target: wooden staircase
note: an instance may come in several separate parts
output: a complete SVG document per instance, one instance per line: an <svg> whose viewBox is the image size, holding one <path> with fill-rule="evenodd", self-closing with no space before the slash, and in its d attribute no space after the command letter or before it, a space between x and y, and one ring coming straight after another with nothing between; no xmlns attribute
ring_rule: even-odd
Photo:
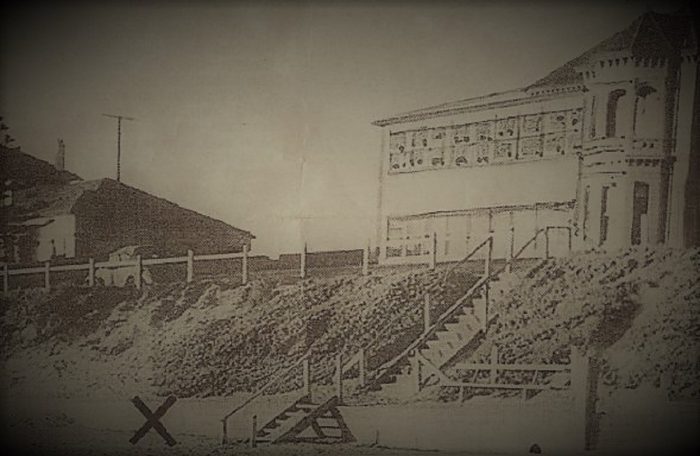
<svg viewBox="0 0 700 456"><path fill-rule="evenodd" d="M416 352L439 368L443 367L453 359L460 352L474 342L482 335L485 326L483 313L478 310L483 309L486 303L485 292L490 293L489 298L492 302L503 297L519 279L516 274L503 272L491 280L487 292L485 286L478 289L456 309L447 319L437 324L434 332L402 359L397 362L382 375L377 377L375 382L369 386L371 390L380 390L388 396L393 397L410 395L416 392L416 382L414 374L416 363ZM489 322L495 318L495 314L489 316Z"/></svg>
<svg viewBox="0 0 700 456"><path fill-rule="evenodd" d="M347 426L337 407L339 403L338 397L334 396L320 404L315 404L310 401L308 396L303 396L286 408L255 432L255 444L270 444L290 442L329 443L339 443L354 442L355 438Z"/></svg>
<svg viewBox="0 0 700 456"><path fill-rule="evenodd" d="M461 352L476 344L479 337L484 335L488 326L498 315L491 309L494 301L502 300L513 286L522 279L512 270L515 262L528 247L537 240L538 236L544 235L547 247L543 262L549 258L549 230L566 229L569 233L569 250L571 250L571 228L563 226L548 226L538 230L518 251L514 253L514 237L511 237L511 249L510 258L499 271L491 272L491 260L493 245L493 237L489 236L459 263L469 260L480 249L487 248L484 274L468 292L438 318L436 322L396 357L378 368L373 381L367 386L369 390L380 391L390 397L403 397L416 393L420 388L419 383L427 385L430 378L422 379L416 374L415 369L419 369L420 358L428 361L431 365L439 370L452 360ZM433 377L435 382L440 382L439 378Z"/></svg>

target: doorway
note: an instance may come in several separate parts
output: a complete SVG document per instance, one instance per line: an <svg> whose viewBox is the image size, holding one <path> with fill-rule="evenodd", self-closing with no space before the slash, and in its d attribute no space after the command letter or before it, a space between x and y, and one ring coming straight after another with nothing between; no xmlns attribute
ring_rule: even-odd
<svg viewBox="0 0 700 456"><path fill-rule="evenodd" d="M648 234L648 224L647 219L649 195L649 184L635 180L633 191L633 214L631 232L631 241L632 245L638 245L642 243L642 240L647 240Z"/></svg>

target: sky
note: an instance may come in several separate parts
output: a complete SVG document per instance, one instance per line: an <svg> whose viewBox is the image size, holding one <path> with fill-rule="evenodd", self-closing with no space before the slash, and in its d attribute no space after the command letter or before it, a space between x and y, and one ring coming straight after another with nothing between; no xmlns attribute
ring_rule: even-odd
<svg viewBox="0 0 700 456"><path fill-rule="evenodd" d="M525 86L623 28L649 8L650 3L572 2L316 2L158 2L50 3L3 8L0 23L0 111L18 145L27 153L53 162L59 137L66 143L66 168L87 179L116 176L116 121L101 114L112 112L137 119L123 122L121 181L254 233L253 253L273 255L298 251L305 240L310 251L362 248L375 233L381 131L370 122L399 112ZM653 10L664 12L675 9L667 3Z"/></svg>

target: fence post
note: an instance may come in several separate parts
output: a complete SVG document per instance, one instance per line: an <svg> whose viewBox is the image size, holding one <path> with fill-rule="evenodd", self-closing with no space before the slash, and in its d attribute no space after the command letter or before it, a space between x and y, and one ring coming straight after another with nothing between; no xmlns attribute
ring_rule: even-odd
<svg viewBox="0 0 700 456"><path fill-rule="evenodd" d="M338 399L339 404L343 404L343 374L342 370L343 366L342 361L342 354L338 353L336 357L336 392Z"/></svg>
<svg viewBox="0 0 700 456"><path fill-rule="evenodd" d="M310 367L308 358L303 360L302 364L303 372L303 384L304 394L310 402L311 400L310 375Z"/></svg>
<svg viewBox="0 0 700 456"><path fill-rule="evenodd" d="M488 325L488 312L489 304L490 286L491 264L493 249L493 234L491 234L488 239L488 245L487 256L485 262L485 274L486 280L484 284L484 308L483 313L484 319L482 323L484 332Z"/></svg>
<svg viewBox="0 0 700 456"><path fill-rule="evenodd" d="M300 278L305 280L306 276L306 261L307 249L307 245L308 244L304 243L303 250L300 256Z"/></svg>
<svg viewBox="0 0 700 456"><path fill-rule="evenodd" d="M7 295L9 291L9 272L7 263L3 263L3 295Z"/></svg>
<svg viewBox="0 0 700 456"><path fill-rule="evenodd" d="M430 327L430 295L426 292L424 295L424 304L423 308L424 324L424 334L425 332L426 334Z"/></svg>
<svg viewBox="0 0 700 456"><path fill-rule="evenodd" d="M433 231L431 240L432 246L429 262L430 271L431 270L435 270L437 261L437 235L435 231L434 233Z"/></svg>
<svg viewBox="0 0 700 456"><path fill-rule="evenodd" d="M546 227L545 230L545 259L549 259L550 255L549 256L550 250L550 239L549 237L550 227Z"/></svg>
<svg viewBox="0 0 700 456"><path fill-rule="evenodd" d="M515 227L511 225L510 229L509 244L509 248L508 261L506 267L506 273L510 274L512 271L512 264L514 255L515 245Z"/></svg>
<svg viewBox="0 0 700 456"><path fill-rule="evenodd" d="M571 253L572 249L572 229L569 225L567 228L568 234L568 252Z"/></svg>
<svg viewBox="0 0 700 456"><path fill-rule="evenodd" d="M242 283L243 285L247 284L248 280L248 248L247 244L243 246L243 253L241 266L242 272Z"/></svg>
<svg viewBox="0 0 700 456"><path fill-rule="evenodd" d="M494 345L491 350L490 357L490 362L491 366L490 373L490 380L493 385L497 382L497 370L496 366L498 363L498 348Z"/></svg>
<svg viewBox="0 0 700 456"><path fill-rule="evenodd" d="M50 282L50 261L46 261L44 265L44 288L49 291L51 287Z"/></svg>
<svg viewBox="0 0 700 456"><path fill-rule="evenodd" d="M222 420L222 444L224 444L224 445L228 443L227 424L227 419L225 418L223 419Z"/></svg>
<svg viewBox="0 0 700 456"><path fill-rule="evenodd" d="M412 359L414 379L414 383L415 393L419 393L421 391L422 381L422 365L417 355L414 355Z"/></svg>
<svg viewBox="0 0 700 456"><path fill-rule="evenodd" d="M364 348L360 348L358 356L358 360L359 382L360 386L366 386L366 365L365 352Z"/></svg>
<svg viewBox="0 0 700 456"><path fill-rule="evenodd" d="M572 347L571 354L571 368L570 372L571 378L570 382L571 386L571 390L574 397L575 413L579 416L580 448L583 450L592 450L593 436L596 427L596 423L597 377L597 368L594 362L574 347Z"/></svg>
<svg viewBox="0 0 700 456"><path fill-rule="evenodd" d="M89 266L88 282L88 286L90 287L94 287L95 283L95 263L94 258L89 258L88 266Z"/></svg>
<svg viewBox="0 0 700 456"><path fill-rule="evenodd" d="M252 449L257 447L257 415L253 415L252 420L252 428L251 430L252 432L250 440L251 445Z"/></svg>
<svg viewBox="0 0 700 456"><path fill-rule="evenodd" d="M191 283L193 279L194 271L194 255L192 250L188 248L187 253L187 266L186 279L186 283Z"/></svg>
<svg viewBox="0 0 700 456"><path fill-rule="evenodd" d="M491 263L493 248L493 235L490 235L488 239L487 254L485 260L484 270L484 274L485 278L490 276L491 268Z"/></svg>
<svg viewBox="0 0 700 456"><path fill-rule="evenodd" d="M137 289L141 289L142 283L142 259L141 255L137 255L136 259L136 263L135 284Z"/></svg>
<svg viewBox="0 0 700 456"><path fill-rule="evenodd" d="M362 268L362 275L366 277L369 273L369 260L370 248L370 244L369 241L366 247L363 251Z"/></svg>

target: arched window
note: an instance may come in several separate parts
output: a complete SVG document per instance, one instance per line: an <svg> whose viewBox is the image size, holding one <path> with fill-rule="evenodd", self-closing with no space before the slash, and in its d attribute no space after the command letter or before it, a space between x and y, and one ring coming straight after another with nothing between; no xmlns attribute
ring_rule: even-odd
<svg viewBox="0 0 700 456"><path fill-rule="evenodd" d="M617 89L610 92L608 97L606 121L606 137L615 137L617 133L617 120L620 107L619 101L627 92L623 89Z"/></svg>
<svg viewBox="0 0 700 456"><path fill-rule="evenodd" d="M645 138L653 138L660 134L662 126L662 113L661 100L657 90L650 86L644 85L637 90L636 94L634 111L634 130L636 135Z"/></svg>

